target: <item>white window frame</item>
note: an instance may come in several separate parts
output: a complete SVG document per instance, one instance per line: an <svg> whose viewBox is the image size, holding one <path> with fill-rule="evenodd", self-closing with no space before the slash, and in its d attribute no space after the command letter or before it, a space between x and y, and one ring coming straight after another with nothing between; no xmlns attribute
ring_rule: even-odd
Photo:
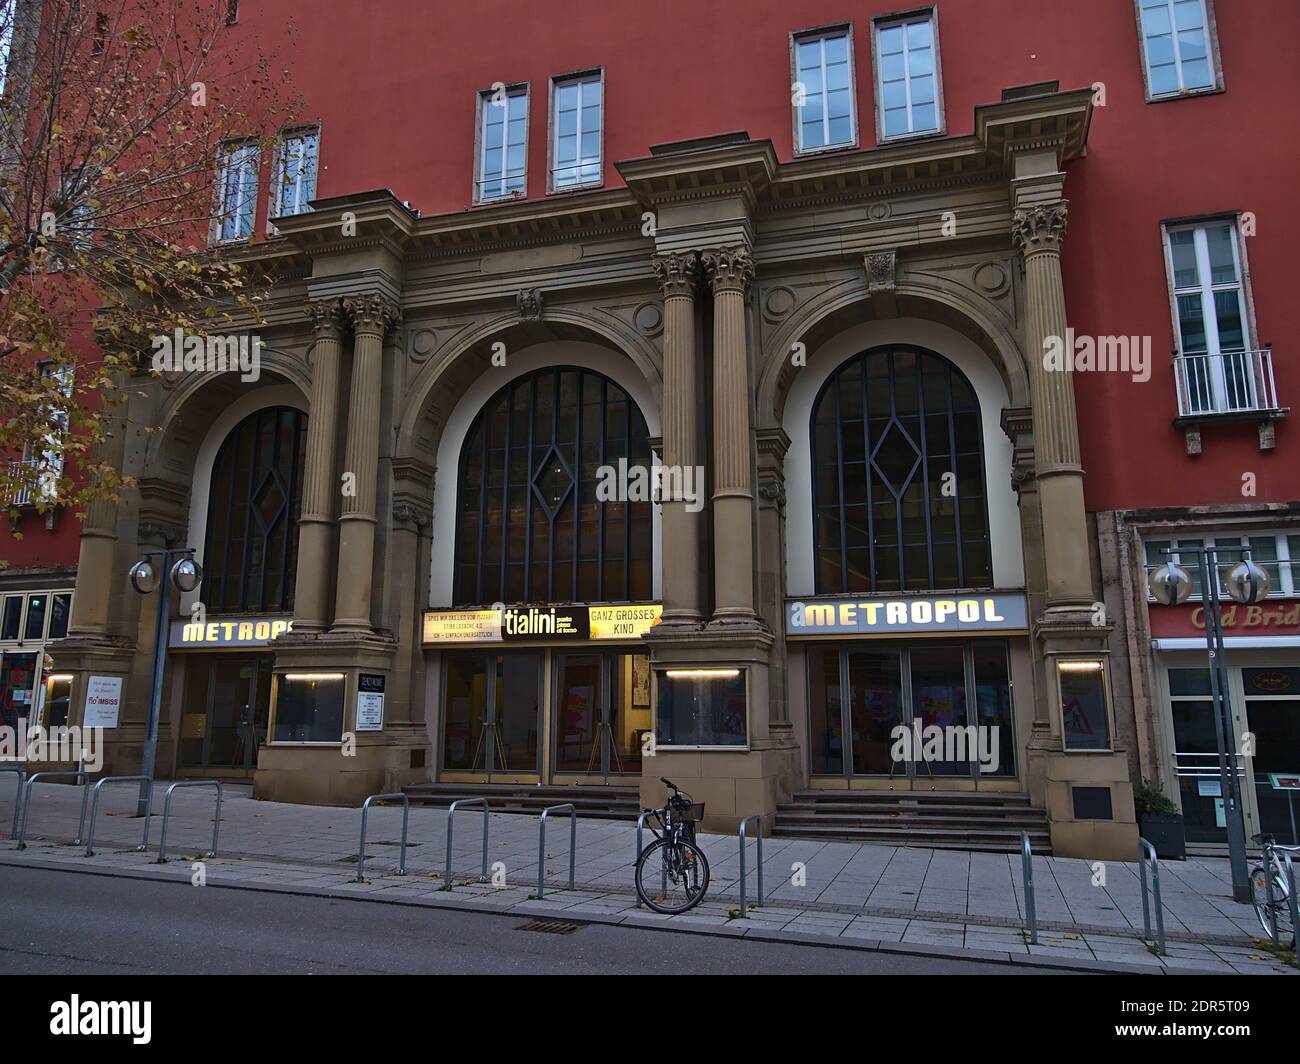
<svg viewBox="0 0 1300 1064"><path fill-rule="evenodd" d="M531 108L531 94L529 81L504 85L506 112L501 149L501 176L499 184L503 191L490 195L484 193L483 186L487 162L486 123L489 107L498 106L492 99L495 90L491 88L481 90L477 95L474 178L471 202L480 205L519 201L527 197L528 181L528 130ZM504 190L508 180L506 169L509 143L510 101L522 98L525 133L524 150L523 190L519 191Z"/></svg>
<svg viewBox="0 0 1300 1064"><path fill-rule="evenodd" d="M1135 14L1138 35L1139 55L1146 102L1156 102L1222 92L1224 87L1213 0L1199 0L1206 33L1207 58L1211 72L1211 84L1189 88L1185 87L1182 65L1181 46L1178 40L1173 8L1176 0L1164 0L1173 29L1172 38L1179 87L1173 91L1157 94L1152 91L1150 59L1148 51L1148 37L1143 19L1143 5L1146 0L1134 0Z"/></svg>
<svg viewBox="0 0 1300 1064"><path fill-rule="evenodd" d="M22 464L39 469L38 482L34 488L23 489L12 501L13 506L33 505L35 496L45 503L52 504L58 501L58 480L63 476L65 457L61 439L51 434L46 434L42 447L29 440L23 447ZM73 392L76 367L68 363L55 370L53 362L40 364L39 372L43 378L58 378L59 391L70 400ZM60 434L66 434L69 426L70 413L67 405L60 405L52 411L52 419L59 425Z"/></svg>
<svg viewBox="0 0 1300 1064"><path fill-rule="evenodd" d="M210 237L212 244L233 244L245 242L256 230L256 218L261 156L260 148L255 140L229 140L221 144L218 150L217 173L213 219ZM226 215L224 211L225 193L229 176L233 169L232 160L240 149L249 149L254 178L251 189L246 196L241 196L236 214L242 213L243 205L251 202L251 214L247 231L230 237L222 237Z"/></svg>
<svg viewBox="0 0 1300 1064"><path fill-rule="evenodd" d="M853 29L851 24L837 24L829 26L797 31L790 35L790 48L793 142L796 156L812 155L858 147L857 98ZM803 108L795 102L795 87L800 83L799 46L814 42L822 42L822 125L828 140L830 127L829 104L826 87L825 42L831 38L845 38L848 64L849 119L850 135L845 141L806 147L803 143Z"/></svg>
<svg viewBox="0 0 1300 1064"><path fill-rule="evenodd" d="M1185 562L1177 551L1180 544L1237 547L1247 547L1251 539L1272 538L1275 544L1274 559L1251 558L1263 568L1277 567L1279 579L1270 585L1268 598L1292 599L1300 597L1300 563L1300 542L1293 557L1288 537L1300 538L1300 527L1287 529L1264 529L1246 528L1234 533L1220 529L1207 532L1187 531L1143 535L1143 556L1144 572L1148 573L1171 559L1186 569L1194 579L1199 580L1199 558L1191 553ZM1147 547L1162 543L1176 551L1171 555L1158 554L1155 558L1147 556ZM1220 571L1238 564L1239 556L1234 554L1226 559L1220 558ZM1204 598L1202 591L1194 591L1187 601L1200 603ZM1148 588L1146 597L1150 603L1155 601ZM1232 540L1245 540L1244 544L1233 543ZM1221 597L1226 599L1227 593L1223 590Z"/></svg>
<svg viewBox="0 0 1300 1064"><path fill-rule="evenodd" d="M284 217L310 212L309 200L315 198L319 172L321 130L319 124L313 123L284 129L277 136L272 169L272 179L267 224L268 233L278 236L278 231L270 220L276 217ZM303 199L301 195L302 180L297 181L292 187L297 209L284 213L286 192L290 191L285 184L285 169L290 142L313 135L315 139L315 150L313 158L312 183L311 194ZM300 165L299 178L303 174Z"/></svg>
<svg viewBox="0 0 1300 1064"><path fill-rule="evenodd" d="M874 73L873 84L877 141L882 144L921 138L943 136L946 128L946 121L943 97L942 66L937 7L928 7L877 17L872 20L872 52ZM887 135L885 129L883 68L879 44L881 30L924 22L930 22L933 54L934 99L936 127L922 130L912 129L911 72L905 68L904 82L907 99L909 131ZM906 68L908 52L905 44L904 59Z"/></svg>
<svg viewBox="0 0 1300 1064"><path fill-rule="evenodd" d="M69 600L68 612L70 621L75 589L71 587L58 587L58 588L11 592L0 595L0 618L3 618L4 602L13 597L21 600L19 611L18 636L13 639L0 638L0 646L12 651L27 652L33 647L50 641L50 629L53 613L53 604L55 597L66 595ZM34 596L46 596L48 601L40 637L24 638L30 599Z"/></svg>
<svg viewBox="0 0 1300 1064"><path fill-rule="evenodd" d="M604 68L600 67L564 75L552 77L549 82L548 117L548 157L547 194L564 193L603 186L605 157L604 144L607 115ZM574 83L582 85L594 83L598 86L600 95L600 112L598 178L561 184L556 181L558 166L559 123L557 110L559 90L565 86ZM582 106L582 89L579 93L578 122L576 135L577 155L573 164L563 168L581 170L583 166L581 148L583 129L581 124Z"/></svg>

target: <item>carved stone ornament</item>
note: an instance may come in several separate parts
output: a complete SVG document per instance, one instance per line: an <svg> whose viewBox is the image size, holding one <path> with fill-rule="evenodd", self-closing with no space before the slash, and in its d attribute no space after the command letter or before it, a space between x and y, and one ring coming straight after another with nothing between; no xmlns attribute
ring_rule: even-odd
<svg viewBox="0 0 1300 1064"><path fill-rule="evenodd" d="M1023 253L1045 250L1059 250L1068 221L1068 201L1062 200L1050 205L1040 205L1016 210L1012 225L1013 239L1018 249Z"/></svg>
<svg viewBox="0 0 1300 1064"><path fill-rule="evenodd" d="M869 294L892 293L896 287L896 272L897 258L896 251L890 250L885 252L869 253L863 256L868 282Z"/></svg>
<svg viewBox="0 0 1300 1064"><path fill-rule="evenodd" d="M387 297L376 292L362 296L345 297L343 304L357 334L377 335L382 338L397 325L401 317L400 310L396 303Z"/></svg>
<svg viewBox="0 0 1300 1064"><path fill-rule="evenodd" d="M694 252L671 252L671 253L653 255L651 263L659 282L664 298L691 295L697 281L699 270L698 255Z"/></svg>
<svg viewBox="0 0 1300 1064"><path fill-rule="evenodd" d="M541 322L544 308L544 297L540 288L520 289L517 294L517 305L520 318L527 322Z"/></svg>
<svg viewBox="0 0 1300 1064"><path fill-rule="evenodd" d="M395 502L392 509L392 514L394 521L400 524L411 525L418 529L422 529L430 525L430 516L427 511L407 502Z"/></svg>
<svg viewBox="0 0 1300 1064"><path fill-rule="evenodd" d="M306 305L306 311L317 339L341 336L347 323L347 319L341 299L330 299L309 301Z"/></svg>
<svg viewBox="0 0 1300 1064"><path fill-rule="evenodd" d="M754 266L752 256L748 249L741 247L704 250L699 255L713 292L734 291L745 292L754 276Z"/></svg>

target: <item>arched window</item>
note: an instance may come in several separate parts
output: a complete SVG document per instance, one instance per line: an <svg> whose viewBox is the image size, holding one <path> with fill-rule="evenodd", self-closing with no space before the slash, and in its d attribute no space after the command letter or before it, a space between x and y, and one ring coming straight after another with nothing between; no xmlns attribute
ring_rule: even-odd
<svg viewBox="0 0 1300 1064"><path fill-rule="evenodd" d="M891 592L937 588L990 587L990 559L979 405L971 385L957 368L937 354L915 347L891 346L868 350L846 361L824 385L814 405L812 419L813 498L815 519L816 589L818 593Z"/></svg>
<svg viewBox="0 0 1300 1064"><path fill-rule="evenodd" d="M582 368L547 367L512 381L490 399L474 421L462 449L459 478L456 601L461 604L573 601L642 601L652 597L651 553L652 505L648 498L628 502L598 501L597 488L600 467L650 467L651 456L645 419L627 393L608 378Z"/></svg>
<svg viewBox="0 0 1300 1064"><path fill-rule="evenodd" d="M208 519L203 558L205 574L203 601L209 611L289 611L293 606L301 499L300 471L304 465L307 415L294 408L279 406L262 409L240 421L223 443L213 468L208 504Z"/></svg>

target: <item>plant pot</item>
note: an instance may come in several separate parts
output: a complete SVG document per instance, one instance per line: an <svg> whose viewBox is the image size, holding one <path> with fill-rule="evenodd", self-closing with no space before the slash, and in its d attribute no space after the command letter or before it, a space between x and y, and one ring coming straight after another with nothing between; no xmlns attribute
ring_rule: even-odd
<svg viewBox="0 0 1300 1064"><path fill-rule="evenodd" d="M1153 845L1158 856L1163 859L1186 860L1186 838L1184 822L1181 815L1140 814L1138 818L1141 837Z"/></svg>

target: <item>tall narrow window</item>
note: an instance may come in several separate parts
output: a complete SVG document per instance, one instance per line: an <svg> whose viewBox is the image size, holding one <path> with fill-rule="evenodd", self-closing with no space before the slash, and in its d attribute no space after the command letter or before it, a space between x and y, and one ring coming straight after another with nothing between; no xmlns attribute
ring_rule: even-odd
<svg viewBox="0 0 1300 1064"><path fill-rule="evenodd" d="M1139 0L1140 23L1149 100L1214 89L1218 84L1209 9L1205 0Z"/></svg>
<svg viewBox="0 0 1300 1064"><path fill-rule="evenodd" d="M646 601L652 596L652 502L629 488L637 466L648 473L651 457L646 422L629 394L601 374L570 366L545 368L511 382L489 400L475 420L463 446L459 479L456 600L458 604ZM606 500L597 487L622 465L629 470L628 490Z"/></svg>
<svg viewBox="0 0 1300 1064"><path fill-rule="evenodd" d="M828 148L848 146L856 142L854 119L853 84L850 34L846 28L799 36L794 39L795 79L792 94L794 105L798 152L808 152Z"/></svg>
<svg viewBox="0 0 1300 1064"><path fill-rule="evenodd" d="M829 594L988 587L992 584L979 404L970 384L957 368L939 355L915 347L893 346L869 350L844 363L824 386L814 406L812 420L817 593Z"/></svg>
<svg viewBox="0 0 1300 1064"><path fill-rule="evenodd" d="M271 211L272 217L285 217L310 211L309 202L315 197L319 154L319 127L311 126L286 131L281 134L277 148L273 179Z"/></svg>
<svg viewBox="0 0 1300 1064"><path fill-rule="evenodd" d="M227 25L233 25L237 23L239 14L239 0L227 0L225 21Z"/></svg>
<svg viewBox="0 0 1300 1064"><path fill-rule="evenodd" d="M934 14L932 10L898 19L878 21L874 26L877 73L877 102L880 140L936 132L942 129L943 118L937 35Z"/></svg>
<svg viewBox="0 0 1300 1064"><path fill-rule="evenodd" d="M70 364L58 365L47 362L41 364L38 371L42 381L52 383L55 390L56 398L48 407L49 430L39 445L31 442L24 445L23 462L32 472L34 483L27 483L13 498L12 503L17 506L28 505L40 500L51 504L58 499L60 482L64 471L65 439L69 426L69 407L74 385L74 366Z"/></svg>
<svg viewBox="0 0 1300 1064"><path fill-rule="evenodd" d="M526 164L528 101L528 89L525 84L486 92L479 95L479 151L475 197L479 203L506 198L517 198L526 195Z"/></svg>
<svg viewBox="0 0 1300 1064"><path fill-rule="evenodd" d="M258 180L259 152L257 145L248 141L223 145L220 152L217 180L217 216L214 222L214 239L218 242L228 242L246 239L252 234L254 227Z"/></svg>
<svg viewBox="0 0 1300 1064"><path fill-rule="evenodd" d="M209 495L207 529L203 561L205 573L203 600L211 611L286 611L293 607L301 491L300 472L304 464L307 416L292 407L269 407L246 417L226 438L215 461Z"/></svg>
<svg viewBox="0 0 1300 1064"><path fill-rule="evenodd" d="M560 190L600 184L602 179L602 74L595 73L553 82L551 190Z"/></svg>

